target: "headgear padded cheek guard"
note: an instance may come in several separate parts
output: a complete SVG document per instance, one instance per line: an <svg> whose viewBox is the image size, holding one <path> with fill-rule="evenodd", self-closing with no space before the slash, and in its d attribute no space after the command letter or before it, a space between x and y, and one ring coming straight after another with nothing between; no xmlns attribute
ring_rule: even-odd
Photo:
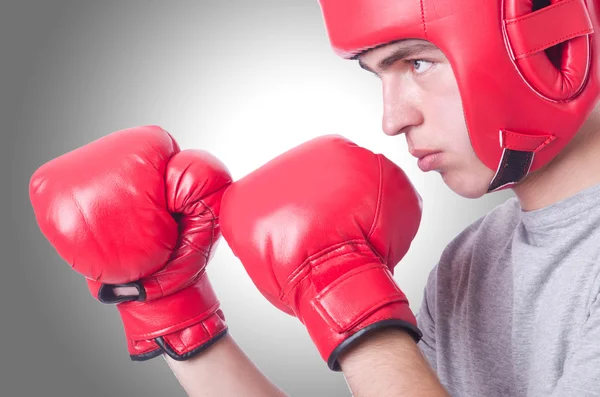
<svg viewBox="0 0 600 397"><path fill-rule="evenodd" d="M471 143L479 159L496 174L488 190L493 191L512 186L528 174L550 162L567 144L580 128L594 107L599 97L598 44L593 32L598 30L598 8L600 0L554 0L540 1L524 0L319 0L331 44L338 55L351 59L372 48L403 39L424 39L436 45L448 57L458 84ZM549 48L553 51L552 60L548 54Z"/></svg>

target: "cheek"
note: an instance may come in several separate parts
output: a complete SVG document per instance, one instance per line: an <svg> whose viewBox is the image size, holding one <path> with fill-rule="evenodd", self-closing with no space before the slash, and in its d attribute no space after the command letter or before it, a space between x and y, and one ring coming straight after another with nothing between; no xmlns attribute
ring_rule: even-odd
<svg viewBox="0 0 600 397"><path fill-rule="evenodd" d="M459 156L464 160L472 161L477 159L471 145L462 105L462 101L456 80L449 65L443 65L431 79L426 79L423 87L429 98L427 104L429 116L434 120L437 130L442 131L443 143L447 150L454 153Z"/></svg>
<svg viewBox="0 0 600 397"><path fill-rule="evenodd" d="M436 145L441 149L458 158L465 159L475 157L470 140L463 112L460 96L454 92L443 92L436 95L432 95L426 105L428 109L426 119L429 119L429 124L435 132Z"/></svg>
<svg viewBox="0 0 600 397"><path fill-rule="evenodd" d="M467 198L476 198L485 194L495 172L485 166L476 155L471 144L465 119L460 95L456 81L449 67L441 70L435 84L425 87L430 96L427 104L429 115L434 121L443 147L448 152L449 162L447 169L443 170L442 175L445 183L458 194Z"/></svg>
<svg viewBox="0 0 600 397"><path fill-rule="evenodd" d="M464 117L462 102L456 81L449 66L441 66L434 75L426 76L421 85L423 95L423 105L426 110L428 118L435 124L436 129L442 130L449 141L464 146L464 142L468 142L467 129Z"/></svg>
<svg viewBox="0 0 600 397"><path fill-rule="evenodd" d="M493 177L495 172L484 165L475 154L469 143L458 151L452 154L451 164L444 170L442 170L442 177L447 185L458 194L467 198L477 198L485 194Z"/></svg>

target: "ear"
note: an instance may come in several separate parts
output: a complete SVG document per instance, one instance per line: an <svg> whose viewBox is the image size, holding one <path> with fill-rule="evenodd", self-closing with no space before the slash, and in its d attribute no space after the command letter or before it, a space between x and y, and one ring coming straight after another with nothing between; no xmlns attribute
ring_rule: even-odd
<svg viewBox="0 0 600 397"><path fill-rule="evenodd" d="M593 27L585 0L545 0L546 4L530 0L506 0L503 20L505 39L515 65L524 79L536 92L550 100L560 102L568 101L576 96L586 84L592 58L591 45Z"/></svg>

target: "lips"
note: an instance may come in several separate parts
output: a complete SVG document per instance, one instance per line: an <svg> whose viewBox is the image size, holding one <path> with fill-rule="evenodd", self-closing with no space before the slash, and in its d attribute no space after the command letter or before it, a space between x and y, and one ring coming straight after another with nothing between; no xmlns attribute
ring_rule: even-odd
<svg viewBox="0 0 600 397"><path fill-rule="evenodd" d="M414 149L416 150L411 150L410 154L418 159L417 164L420 169L424 172L426 172L437 169L440 165L442 154L442 152L437 150L422 150Z"/></svg>
<svg viewBox="0 0 600 397"><path fill-rule="evenodd" d="M433 154L441 152L439 150L425 149L412 149L411 151L410 149L410 154L414 157L418 159L420 159Z"/></svg>

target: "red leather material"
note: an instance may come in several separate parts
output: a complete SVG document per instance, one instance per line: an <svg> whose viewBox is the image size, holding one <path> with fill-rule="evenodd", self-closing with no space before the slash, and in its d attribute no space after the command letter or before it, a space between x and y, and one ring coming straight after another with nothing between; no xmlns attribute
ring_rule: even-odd
<svg viewBox="0 0 600 397"><path fill-rule="evenodd" d="M140 301L117 303L124 325L131 357L137 360L152 358L166 349L178 359L184 359L195 350L227 330L217 299L205 273L205 267L212 256L220 236L218 216L222 194L232 181L227 168L211 154L200 150L181 151L171 136L159 127L149 126L118 131L48 162L35 171L30 183L30 198L40 229L57 251L76 271L85 276L92 295L101 301L101 290L109 290L112 298L112 285L136 285L140 290Z"/></svg>
<svg viewBox="0 0 600 397"><path fill-rule="evenodd" d="M563 0L541 10L512 19L506 19L504 23L515 60L520 59L544 50L555 45L572 39L579 36L583 36L593 33L593 28L584 0ZM553 26L555 29L544 29L548 26Z"/></svg>
<svg viewBox="0 0 600 397"><path fill-rule="evenodd" d="M532 13L526 13L514 18L509 7L504 23L511 51L517 65L523 76L532 87L551 100L562 101L568 100L578 94L586 82L590 60L590 49L588 37L581 37L593 33L593 28L584 0L553 0L554 4ZM561 63L559 68L553 65L544 50L560 43L564 43L560 50L562 54Z"/></svg>
<svg viewBox="0 0 600 397"><path fill-rule="evenodd" d="M322 357L328 361L334 350L346 340L372 324L387 320L399 320L416 327L416 322L405 297L392 278L393 269L406 253L418 229L421 217L421 199L402 170L382 155L378 155L356 145L341 136L331 135L311 140L281 155L231 185L222 199L221 226L223 235L261 293L278 308L299 318L307 328Z"/></svg>
<svg viewBox="0 0 600 397"><path fill-rule="evenodd" d="M179 355L183 355L211 341L226 329L224 318L220 310L220 304L209 282L207 275L203 273L198 281L191 286L183 289L165 297L143 302L125 302L117 305L121 316L130 349L130 354L136 356L147 354L157 349L155 339L162 336L173 350Z"/></svg>
<svg viewBox="0 0 600 397"><path fill-rule="evenodd" d="M163 130L151 127L142 127L110 134L48 162L35 171L30 181L30 197L40 229L63 259L72 266L74 270L94 280L102 279L104 283L123 283L136 280L151 275L164 266L176 244L178 235L177 224L166 208L164 189L164 177L168 159L181 150L173 138Z"/></svg>
<svg viewBox="0 0 600 397"><path fill-rule="evenodd" d="M381 308L395 302L408 303L406 298L395 283L389 270L377 262L358 268L345 274L318 295L311 301L315 309L328 324L330 328L339 333L345 332L355 327L362 321ZM358 290L362 290L362 302L344 299L353 294ZM345 302L341 306L340 302Z"/></svg>
<svg viewBox="0 0 600 397"><path fill-rule="evenodd" d="M540 168L554 158L567 144L584 122L599 99L598 41L596 37L599 27L597 2L589 0L552 0L551 7L533 12L533 1L526 0L319 0L330 41L336 53L345 58L352 58L369 49L394 41L405 39L423 39L431 42L441 49L450 61L459 87L472 146L483 163L492 170L497 170L504 150L499 140L499 131L507 130L523 135L556 137L535 155L530 172ZM558 40L555 57L552 61L543 49ZM515 61L513 51L518 55Z"/></svg>
<svg viewBox="0 0 600 397"><path fill-rule="evenodd" d="M501 146L507 149L537 153L556 138L552 136L536 135L526 135L508 131L501 131Z"/></svg>

